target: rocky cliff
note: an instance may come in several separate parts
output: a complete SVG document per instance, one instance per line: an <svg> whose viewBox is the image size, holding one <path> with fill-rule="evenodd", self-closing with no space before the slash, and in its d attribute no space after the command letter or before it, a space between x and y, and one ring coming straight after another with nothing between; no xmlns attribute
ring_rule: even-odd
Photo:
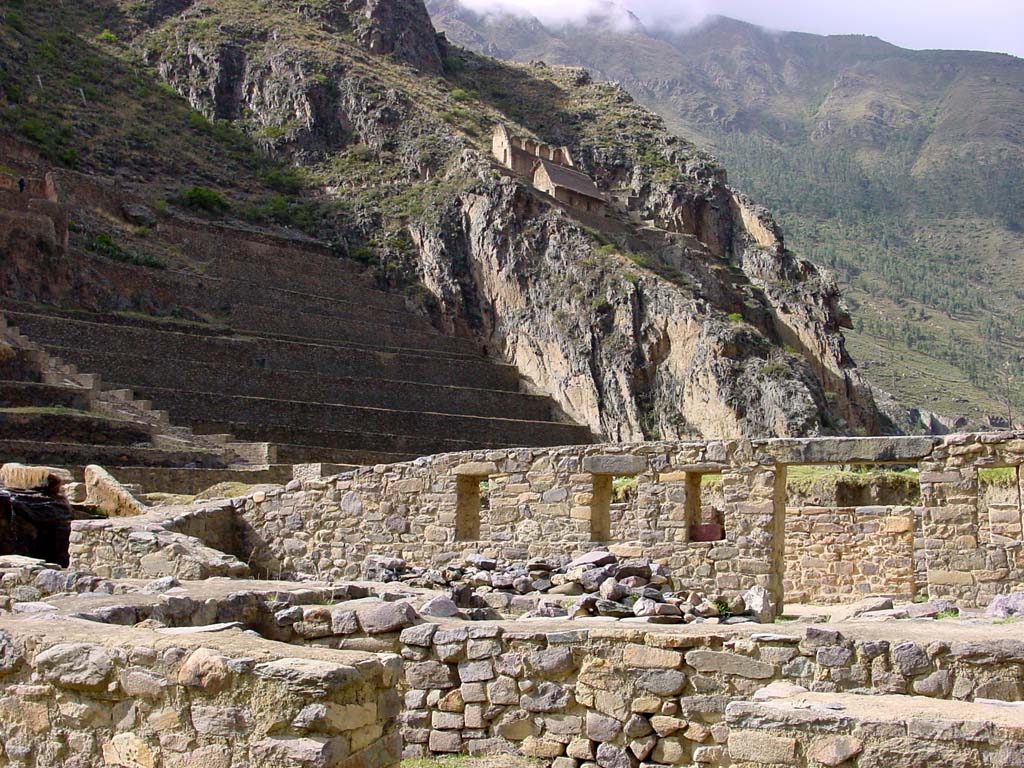
<svg viewBox="0 0 1024 768"><path fill-rule="evenodd" d="M616 85L592 82L582 70L501 64L439 43L420 0L328 0L312 3L195 0L167 10L166 1L131 2L116 33L127 41L123 54L143 61L213 124L242 128L266 153L298 163L307 185L304 195L338 203L333 230L342 232L347 253L372 265L390 283L414 280L438 325L454 333L470 333L558 401L567 414L614 440L659 436L799 435L878 428L877 411L844 348L841 327L847 322L833 280L787 251L769 215L729 188L717 163L674 136ZM490 129L500 120L517 133L568 147L610 198L605 214L587 217L567 209L496 166L488 152Z"/></svg>

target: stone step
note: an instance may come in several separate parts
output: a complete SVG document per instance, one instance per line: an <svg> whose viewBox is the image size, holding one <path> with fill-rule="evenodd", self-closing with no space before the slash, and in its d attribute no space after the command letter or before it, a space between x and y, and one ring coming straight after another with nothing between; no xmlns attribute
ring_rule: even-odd
<svg viewBox="0 0 1024 768"><path fill-rule="evenodd" d="M151 441L151 431L136 423L111 419L82 411L64 411L53 409L31 409L0 409L0 435L7 439L32 440L43 442L76 443L90 445L130 446Z"/></svg>
<svg viewBox="0 0 1024 768"><path fill-rule="evenodd" d="M41 407L54 407L78 410L88 410L91 402L91 392L81 388L24 381L16 381L0 380L0 408Z"/></svg>
<svg viewBox="0 0 1024 768"><path fill-rule="evenodd" d="M143 493L167 493L187 495L195 495L221 483L240 483L248 485L267 484L286 484L292 479L293 469L291 464L275 464L253 468L191 468L167 466L119 466L114 474L118 481L140 487ZM84 466L66 467L78 481L84 477Z"/></svg>
<svg viewBox="0 0 1024 768"><path fill-rule="evenodd" d="M593 437L585 427L562 423L362 407L349 405L227 395L216 392L139 388L139 393L155 402L168 412L172 421L192 426L210 422L235 422L261 426L274 425L295 428L362 431L429 436L438 435L453 435L482 447L498 444L535 445L567 445L589 443Z"/></svg>
<svg viewBox="0 0 1024 768"><path fill-rule="evenodd" d="M42 375L38 365L25 350L17 349L14 358L0 363L0 378L6 381L33 382L42 382Z"/></svg>
<svg viewBox="0 0 1024 768"><path fill-rule="evenodd" d="M213 421L195 424L195 430L201 434L229 429L241 439L251 440L262 439L275 445L277 449L277 461L281 463L296 463L308 461L325 461L344 462L354 452L362 456L369 454L386 454L402 461L421 456L474 450L480 447L479 443L455 439L442 435L420 435L373 433L367 430L331 430L320 428L307 429L298 427ZM356 463L388 463L377 460L366 461L361 459ZM495 445L491 447L517 447L513 445ZM313 459L307 457L307 447L312 453Z"/></svg>
<svg viewBox="0 0 1024 768"><path fill-rule="evenodd" d="M193 466L214 468L225 466L221 456L212 452L167 450L151 447L104 445L95 445L80 443L42 442L35 440L8 439L4 431L4 437L0 438L0 463L13 462L63 467L97 464L107 467L135 466L186 467Z"/></svg>
<svg viewBox="0 0 1024 768"><path fill-rule="evenodd" d="M224 319L225 323L238 332L254 332L279 338L284 337L314 341L347 342L374 347L414 350L432 350L464 355L480 355L480 347L472 340L443 335L435 330L416 325L403 327L303 311L293 308L287 312L258 305L238 305L233 306Z"/></svg>
<svg viewBox="0 0 1024 768"><path fill-rule="evenodd" d="M379 464L393 464L412 460L418 458L420 454L406 454L371 451L337 449L289 444L278 444L277 448L279 460L288 465L311 463L325 463L358 466L371 466Z"/></svg>
<svg viewBox="0 0 1024 768"><path fill-rule="evenodd" d="M112 386L123 386L130 382L136 388L158 387L169 389L212 389L225 394L259 397L285 397L290 400L337 403L360 406L483 416L506 417L540 421L551 420L552 404L548 397L504 391L456 387L377 379L324 377L303 372L231 366L176 359L110 354L94 351L77 357L93 369L101 371L105 382Z"/></svg>
<svg viewBox="0 0 1024 768"><path fill-rule="evenodd" d="M292 310L299 307L313 311L394 325L409 323L430 326L425 316L410 309L405 294L384 292L348 279L330 285L320 281L310 290L298 290L277 284L267 285L255 280L234 276L214 276L208 273L171 269L155 271L144 267L133 267L104 259L89 258L89 268L115 283L122 282L126 272L131 271L143 278L148 290L158 295L174 296L180 306L215 311L225 306L257 304L268 307Z"/></svg>
<svg viewBox="0 0 1024 768"><path fill-rule="evenodd" d="M518 391L518 373L513 366L495 363L483 357L469 358L438 356L420 351L370 350L354 346L260 338L245 338L189 332L183 329L162 329L115 325L72 319L56 315L7 311L7 315L34 341L83 370L101 370L98 359L90 358L92 352L146 356L157 350L169 359L184 359L229 367L250 367L303 371L324 376L372 378L413 381L429 384Z"/></svg>
<svg viewBox="0 0 1024 768"><path fill-rule="evenodd" d="M946 700L922 696L839 693L800 693L765 701L734 701L726 706L726 723L729 728L727 748L732 764L758 768L783 765L822 765L899 766L903 768L938 768L942 766L998 766L1002 768L1024 765L1024 705L1017 703Z"/></svg>
<svg viewBox="0 0 1024 768"><path fill-rule="evenodd" d="M24 328L26 315L32 315L105 325L120 328L134 328L157 332L171 331L197 336L254 337L287 341L314 343L379 351L400 352L465 359L486 359L473 340L443 335L430 326L406 332L396 326L389 330L371 322L354 322L343 319L311 315L292 309L297 318L293 321L284 319L282 310L273 311L256 308L240 310L243 327L233 327L224 321L196 322L165 316L145 316L140 314L70 310L55 306L32 304L0 298L0 309L31 339L35 336Z"/></svg>

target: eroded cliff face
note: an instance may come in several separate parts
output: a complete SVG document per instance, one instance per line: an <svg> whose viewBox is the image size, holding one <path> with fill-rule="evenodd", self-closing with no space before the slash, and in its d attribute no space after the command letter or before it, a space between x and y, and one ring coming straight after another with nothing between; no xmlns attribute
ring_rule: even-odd
<svg viewBox="0 0 1024 768"><path fill-rule="evenodd" d="M698 434L717 437L762 434L812 434L828 428L819 415L826 406L813 376L792 359L780 364L771 342L750 325L733 323L703 300L632 264L622 255L601 252L590 235L561 211L539 201L518 182L482 181L456 199L440 219L417 226L413 231L427 287L438 296L450 323L465 321L543 391L552 393L571 416L611 439L627 441Z"/></svg>
<svg viewBox="0 0 1024 768"><path fill-rule="evenodd" d="M657 139L642 146L573 131L588 121L566 107L580 89L635 111L629 96L576 74L524 69L508 72L539 93L561 100L550 110L562 122L548 127L552 142L568 144L582 167L606 190L620 190L604 218L582 222L525 183L498 172L477 129L463 131L456 120L467 92L453 100L454 82L423 76L440 73L441 53L420 1L331 0L304 11L307 28L286 35L279 27L210 37L197 34L195 25L210 12L208 0L198 0L154 35L141 34L137 45L166 80L206 116L237 121L270 151L315 168L331 163L357 147L375 154L384 186L408 186L403 214L391 218L364 192L375 180L324 183L328 194L360 193L351 220L363 242L411 241L413 247L398 254L436 300L438 323L454 333L474 333L492 354L514 363L535 388L553 396L569 416L610 439L807 435L877 427L877 410L844 349L840 328L845 322L834 281L786 251L771 216L728 188L723 170L666 133L656 118L644 112L636 130ZM323 35L335 45L348 33L362 49L409 64L397 70L391 61L369 67L354 56L315 54L301 41ZM482 101L477 126L501 120L542 134L517 107L511 116ZM630 135L628 120L618 129Z"/></svg>

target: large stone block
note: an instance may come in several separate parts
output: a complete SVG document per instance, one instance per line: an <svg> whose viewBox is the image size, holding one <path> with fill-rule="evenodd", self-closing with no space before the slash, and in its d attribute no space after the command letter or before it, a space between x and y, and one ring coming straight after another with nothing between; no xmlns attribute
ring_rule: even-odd
<svg viewBox="0 0 1024 768"><path fill-rule="evenodd" d="M627 476L643 473L648 470L648 463L646 457L627 454L619 455L609 454L607 455L597 455L585 457L583 463L583 470L592 474Z"/></svg>

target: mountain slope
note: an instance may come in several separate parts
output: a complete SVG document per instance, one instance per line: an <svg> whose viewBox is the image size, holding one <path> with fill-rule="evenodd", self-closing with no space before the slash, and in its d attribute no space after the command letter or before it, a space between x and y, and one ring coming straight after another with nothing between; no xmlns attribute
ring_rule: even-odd
<svg viewBox="0 0 1024 768"><path fill-rule="evenodd" d="M732 180L776 209L792 247L836 271L850 299L856 327L849 335L851 347L872 382L893 392L905 405L986 422L988 414L1006 415L1005 393L1017 396L1016 409L1024 405L1024 374L1019 357L1024 353L1024 146L1024 61L1006 55L952 51L908 51L870 37L776 33L719 16L688 32L650 31L634 19L624 24L621 11L555 30L519 16L473 14L453 0L429 0L434 22L456 42L504 58L586 66L597 76L620 81L639 100L665 118L669 127L715 152L730 168ZM1017 386L993 387L1010 376Z"/></svg>
<svg viewBox="0 0 1024 768"><path fill-rule="evenodd" d="M447 335L476 339L492 355L512 364L575 420L614 440L683 436L784 435L879 429L879 417L871 396L845 349L841 328L848 322L833 280L786 250L768 213L724 185L724 171L612 84L594 82L583 70L509 65L450 47L437 38L420 0L106 0L54 10L26 2L6 13L0 55L7 97L0 116L6 127L61 162L101 179L113 179L161 208L231 225L306 232L339 257L366 265L382 286L402 290ZM613 201L604 217L581 216L507 173L490 156L490 132L501 121L517 134L567 147ZM124 227L117 234L138 258L159 257L181 270L202 269L151 233ZM88 216L72 235L71 248L83 256L109 221ZM33 127L40 123L59 129L53 148ZM73 73L90 61L95 84ZM13 280L7 292L16 299L25 281ZM155 315L176 309L146 304Z"/></svg>

